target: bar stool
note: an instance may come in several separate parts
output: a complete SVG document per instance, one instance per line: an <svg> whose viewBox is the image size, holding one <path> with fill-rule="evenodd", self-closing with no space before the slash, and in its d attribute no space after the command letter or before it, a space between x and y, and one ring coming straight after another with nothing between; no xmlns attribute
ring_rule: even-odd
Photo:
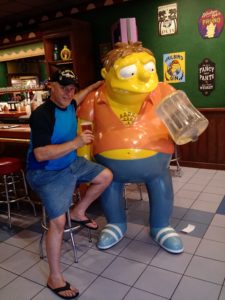
<svg viewBox="0 0 225 300"><path fill-rule="evenodd" d="M0 192L2 199L0 202L7 205L7 211L9 227L11 228L12 224L11 223L11 204L16 202L18 207L19 201L29 202L34 210L34 214L36 217L36 212L34 204L31 200L28 194L28 190L23 169L23 164L21 159L13 157L0 157Z"/></svg>
<svg viewBox="0 0 225 300"><path fill-rule="evenodd" d="M126 194L127 190L126 192L127 187L131 185L133 183L125 183L124 186L123 192L123 196L125 203L125 207L126 211L128 209L127 200ZM136 185L138 189L140 197L139 201L140 200L143 200L142 185L144 184L138 183Z"/></svg>
<svg viewBox="0 0 225 300"><path fill-rule="evenodd" d="M182 175L182 171L181 167L179 163L180 157L178 153L178 148L176 144L175 144L174 148L174 152L172 158L170 162L171 162L171 165L174 165L175 163L176 167L176 168L172 174L176 177L181 177Z"/></svg>
<svg viewBox="0 0 225 300"><path fill-rule="evenodd" d="M70 211L69 209L66 213L66 219L67 219L64 231L64 234L69 233L70 235L74 257L74 262L78 263L77 251L77 247L74 238L73 233L81 227L80 225L72 226L70 216ZM48 230L48 222L46 212L44 206L42 208L42 219L41 226L43 230L42 233L39 246L40 246L40 258L42 259L44 258L43 243L44 237L46 233Z"/></svg>
<svg viewBox="0 0 225 300"><path fill-rule="evenodd" d="M70 208L66 213L66 224L64 230L64 234L69 233L73 251L74 257L74 262L78 264L77 247L74 238L74 232L77 231L82 228L82 225L72 225L70 215ZM42 233L39 245L40 251L40 258L42 259L44 258L43 243L44 237L46 233L48 230L48 220L45 208L46 207L42 206L42 219L41 226L43 230ZM76 189L73 196L73 203L77 201L80 201L80 194L79 189ZM89 243L91 243L92 242L92 238L91 231L92 230L88 229Z"/></svg>

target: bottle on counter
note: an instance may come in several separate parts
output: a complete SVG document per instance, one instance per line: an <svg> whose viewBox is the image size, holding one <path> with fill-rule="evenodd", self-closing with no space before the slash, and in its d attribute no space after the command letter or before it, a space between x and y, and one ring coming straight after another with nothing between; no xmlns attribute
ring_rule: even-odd
<svg viewBox="0 0 225 300"><path fill-rule="evenodd" d="M53 60L56 61L60 59L59 51L58 46L57 44L54 45L53 56Z"/></svg>

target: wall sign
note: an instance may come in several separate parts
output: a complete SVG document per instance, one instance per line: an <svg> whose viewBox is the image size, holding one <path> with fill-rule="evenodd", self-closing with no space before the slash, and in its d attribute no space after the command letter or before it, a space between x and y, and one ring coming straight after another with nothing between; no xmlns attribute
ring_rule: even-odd
<svg viewBox="0 0 225 300"><path fill-rule="evenodd" d="M158 7L158 21L159 35L163 36L168 35L172 35L176 33L177 33L177 3L174 3L172 4L161 6Z"/></svg>
<svg viewBox="0 0 225 300"><path fill-rule="evenodd" d="M223 29L224 23L224 17L222 13L218 10L214 9L209 9L205 11L204 11L198 21L198 26L200 35L204 38L218 38Z"/></svg>
<svg viewBox="0 0 225 300"><path fill-rule="evenodd" d="M215 63L210 60L211 59L205 58L199 65L199 87L200 93L201 91L203 95L208 96L215 87Z"/></svg>
<svg viewBox="0 0 225 300"><path fill-rule="evenodd" d="M185 82L185 52L179 52L175 53L163 54L163 66L164 78L164 82L172 83Z"/></svg>

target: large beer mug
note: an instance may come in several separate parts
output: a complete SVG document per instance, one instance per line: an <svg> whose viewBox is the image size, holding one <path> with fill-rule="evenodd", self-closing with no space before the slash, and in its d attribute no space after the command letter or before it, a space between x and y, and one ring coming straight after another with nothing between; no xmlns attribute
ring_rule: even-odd
<svg viewBox="0 0 225 300"><path fill-rule="evenodd" d="M177 90L164 98L162 100L156 108L156 112L165 125L167 127L172 138L176 144L181 145L185 144L191 141L196 141L200 135L204 132L208 125L208 121L192 104L185 93L181 90Z"/></svg>

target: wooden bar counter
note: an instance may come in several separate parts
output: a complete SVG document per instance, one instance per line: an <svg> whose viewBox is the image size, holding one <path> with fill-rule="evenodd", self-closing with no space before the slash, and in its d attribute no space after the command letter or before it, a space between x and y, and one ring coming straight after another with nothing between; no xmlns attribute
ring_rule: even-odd
<svg viewBox="0 0 225 300"><path fill-rule="evenodd" d="M30 138L30 129L29 124L20 124L0 123L0 155L3 156L12 156L22 158L25 164L28 147L29 142Z"/></svg>
<svg viewBox="0 0 225 300"><path fill-rule="evenodd" d="M0 124L0 142L23 143L29 143L30 137L30 129L29 124Z"/></svg>

